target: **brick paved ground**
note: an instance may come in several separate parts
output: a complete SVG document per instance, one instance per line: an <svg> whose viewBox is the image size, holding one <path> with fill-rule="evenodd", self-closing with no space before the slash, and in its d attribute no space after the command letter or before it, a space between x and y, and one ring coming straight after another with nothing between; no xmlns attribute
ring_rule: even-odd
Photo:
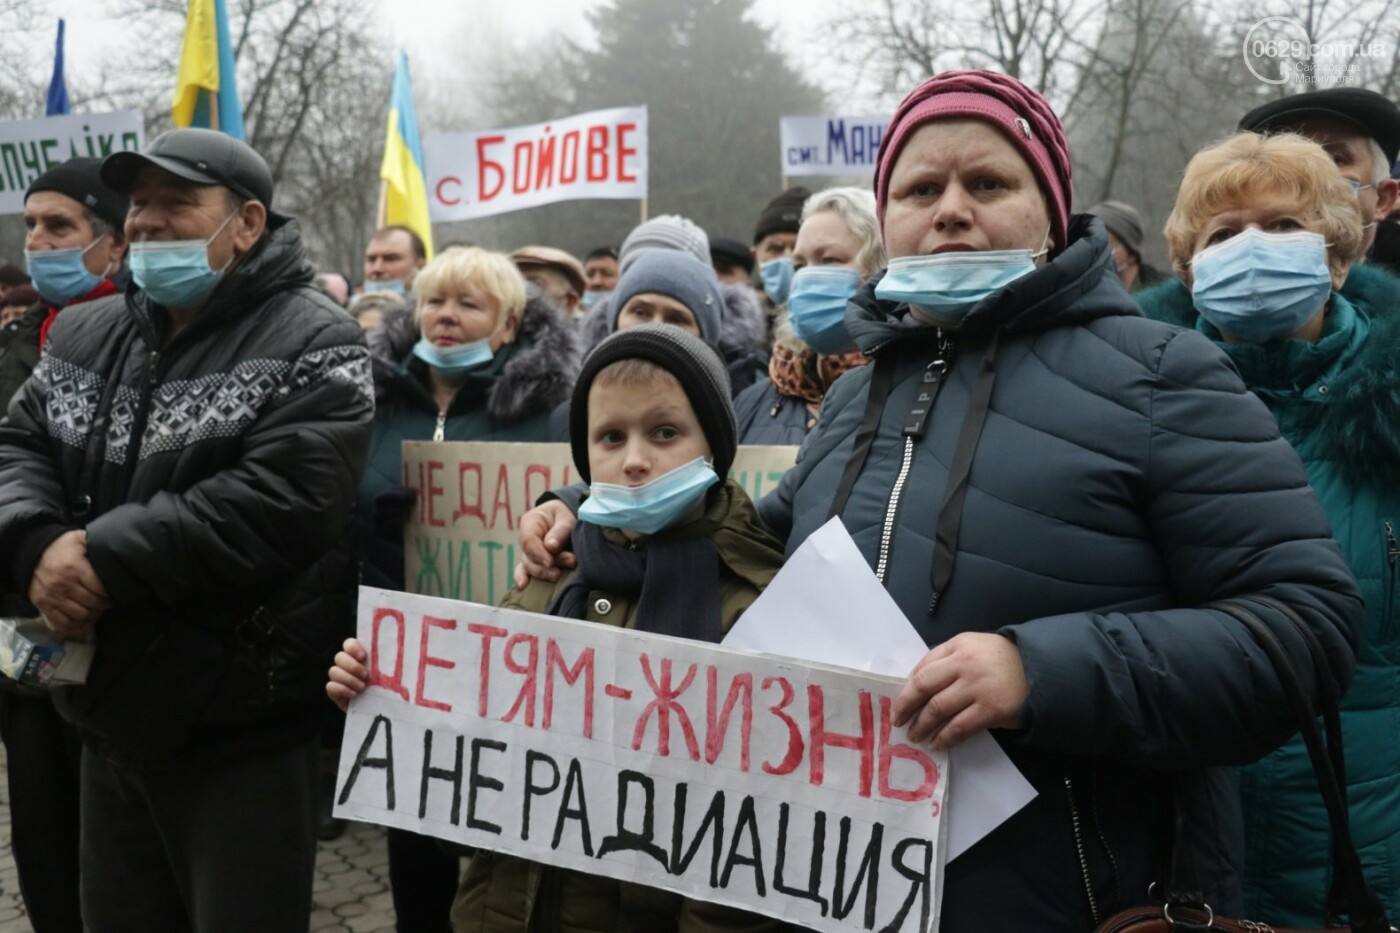
<svg viewBox="0 0 1400 933"><path fill-rule="evenodd" d="M313 888L315 909L311 919L312 933L375 933L394 930L394 919L389 890L387 855L384 832L380 827L352 823L341 839L320 845ZM4 753L0 747L0 933L33 933L25 916L10 848L10 817Z"/></svg>

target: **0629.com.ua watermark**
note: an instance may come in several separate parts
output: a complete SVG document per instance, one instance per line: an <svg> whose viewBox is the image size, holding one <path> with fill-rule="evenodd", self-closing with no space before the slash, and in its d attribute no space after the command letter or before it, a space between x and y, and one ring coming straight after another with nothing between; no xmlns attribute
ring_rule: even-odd
<svg viewBox="0 0 1400 933"><path fill-rule="evenodd" d="M1368 60L1381 59L1394 53L1389 44L1382 42L1329 41L1313 42L1306 28L1296 20L1282 16L1270 16L1256 22L1246 33L1242 50L1245 63L1251 74L1263 83L1313 88L1356 84L1363 63Z"/></svg>

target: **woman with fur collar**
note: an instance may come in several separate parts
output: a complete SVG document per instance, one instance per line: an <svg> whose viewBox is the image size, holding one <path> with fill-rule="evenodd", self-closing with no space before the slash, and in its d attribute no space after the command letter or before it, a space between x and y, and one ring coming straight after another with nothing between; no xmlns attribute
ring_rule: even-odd
<svg viewBox="0 0 1400 933"><path fill-rule="evenodd" d="M413 291L415 305L386 312L382 328L369 337L377 399L369 459L359 487L357 507L363 585L404 590L403 524L414 502L414 492L402 486L401 442L406 441L545 441L551 409L568 398L580 364L576 336L557 309L538 293L527 294L527 285L508 256L480 249L455 247L442 252L416 275ZM431 839L393 828L389 832L390 877L400 929L445 929L458 880L459 860Z"/></svg>
<svg viewBox="0 0 1400 933"><path fill-rule="evenodd" d="M1400 348L1400 279L1377 265L1353 265L1362 255L1363 229L1355 193L1320 146L1294 133L1265 137L1244 132L1199 152L1188 166L1165 233L1178 279L1136 296L1149 316L1194 329L1212 339L1229 355L1248 386L1269 408L1298 454L1366 600L1366 628L1354 680L1341 705L1351 826L1367 877L1393 918L1400 913L1400 689ZM1318 926L1330 883L1329 824L1302 739L1297 737L1241 772L1246 839L1244 880L1248 915L1296 927Z"/></svg>

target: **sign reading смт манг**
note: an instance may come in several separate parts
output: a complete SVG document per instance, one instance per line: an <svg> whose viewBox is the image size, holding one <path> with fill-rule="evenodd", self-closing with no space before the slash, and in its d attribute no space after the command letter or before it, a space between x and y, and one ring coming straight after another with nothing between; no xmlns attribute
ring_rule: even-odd
<svg viewBox="0 0 1400 933"><path fill-rule="evenodd" d="M599 875L654 886L821 929L929 930L936 928L944 857L943 806L947 788L946 756L910 745L890 720L901 681L630 630L370 588L360 589L358 635L368 651L373 684L351 706L345 730L335 813Z"/></svg>

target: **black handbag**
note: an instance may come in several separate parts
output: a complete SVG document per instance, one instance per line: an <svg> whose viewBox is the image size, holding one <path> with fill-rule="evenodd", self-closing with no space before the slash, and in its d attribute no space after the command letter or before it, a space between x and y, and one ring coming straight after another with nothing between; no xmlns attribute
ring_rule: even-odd
<svg viewBox="0 0 1400 933"><path fill-rule="evenodd" d="M1213 603L1206 607L1226 612L1246 626L1269 657L1295 711L1327 811L1331 832L1332 883L1325 912L1326 929L1348 928L1356 933L1395 933L1375 892L1366 882L1351 834L1346 796L1345 766L1339 711L1340 691L1328 667L1321 643L1291 607L1271 597L1254 595L1244 598L1278 611L1292 624L1307 645L1320 683L1320 710L1326 734L1325 741L1317 726L1318 715L1307 695L1291 659L1268 624L1238 601ZM1097 933L1168 933L1174 929L1217 931L1226 933L1303 933L1294 929L1278 927L1259 920L1218 918L1189 879L1183 862L1185 818L1182 806L1174 806L1172 858L1165 902L1122 910L1098 926Z"/></svg>

